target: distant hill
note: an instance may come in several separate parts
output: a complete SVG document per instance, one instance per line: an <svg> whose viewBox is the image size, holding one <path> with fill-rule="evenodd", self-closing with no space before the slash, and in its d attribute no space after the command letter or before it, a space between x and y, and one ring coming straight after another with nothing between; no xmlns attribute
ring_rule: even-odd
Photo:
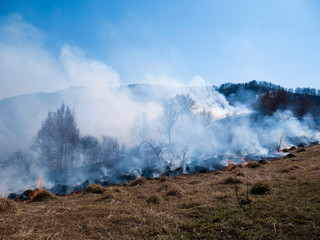
<svg viewBox="0 0 320 240"><path fill-rule="evenodd" d="M259 112L264 115L271 115L278 110L285 110L287 109L292 110L295 116L300 118L309 113L316 117L320 116L320 91L313 88L306 88L288 89L281 87L281 86L266 82L258 82L254 80L247 83L237 83L239 84L228 83L222 84L217 90L226 97L231 103L238 102L251 102L253 107Z"/></svg>

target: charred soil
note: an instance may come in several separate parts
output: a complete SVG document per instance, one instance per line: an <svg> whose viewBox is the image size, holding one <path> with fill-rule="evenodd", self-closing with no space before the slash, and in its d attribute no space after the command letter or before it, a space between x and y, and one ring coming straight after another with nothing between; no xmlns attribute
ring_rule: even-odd
<svg viewBox="0 0 320 240"><path fill-rule="evenodd" d="M60 197L50 198L50 201L28 201L14 203L14 211L9 211L9 207L3 207L4 211L0 211L0 239L320 239L320 145L310 147L305 147L305 152L298 149L290 150L294 157L272 161L260 167L254 168L245 167L217 173L200 173L189 176L183 175L173 178L146 180L138 179L140 184L128 184L121 186L106 187L98 190L104 195L89 192ZM270 188L262 194L258 195L249 193L256 182L263 182ZM3 206L13 203L3 200ZM233 179L225 184L226 179Z"/></svg>

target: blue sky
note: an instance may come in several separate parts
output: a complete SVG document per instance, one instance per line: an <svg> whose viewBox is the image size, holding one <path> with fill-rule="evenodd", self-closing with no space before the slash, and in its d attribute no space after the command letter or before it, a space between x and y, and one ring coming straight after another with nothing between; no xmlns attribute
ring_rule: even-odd
<svg viewBox="0 0 320 240"><path fill-rule="evenodd" d="M196 77L204 79L208 84L219 85L226 82L245 82L255 79L259 81L268 81L288 87L294 88L301 86L320 88L320 0L202 0L163 0L159 1L131 0L90 0L84 1L70 0L66 1L16 0L0 0L0 24L3 31L10 24L16 27L26 26L23 34L12 36L12 32L2 31L1 36L5 45L12 48L24 41L28 41L28 46L37 45L36 49L55 62L61 58L61 52L64 46L79 50L83 58L93 59L110 67L119 74L121 83L140 82L147 78L159 79L164 76L168 79L175 79L187 83Z"/></svg>

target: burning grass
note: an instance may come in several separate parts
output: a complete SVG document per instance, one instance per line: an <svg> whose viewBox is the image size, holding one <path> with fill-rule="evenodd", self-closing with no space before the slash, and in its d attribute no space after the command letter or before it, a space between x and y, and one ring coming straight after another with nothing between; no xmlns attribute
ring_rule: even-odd
<svg viewBox="0 0 320 240"><path fill-rule="evenodd" d="M37 190L39 191L35 191L34 195L31 198L30 202L39 202L52 200L58 198L49 191L45 190Z"/></svg>
<svg viewBox="0 0 320 240"><path fill-rule="evenodd" d="M219 171L219 174L213 173L197 174L172 178L167 177L151 180L137 179L124 186L105 187L105 192L99 195L82 193L63 197L58 197L53 201L46 201L30 203L9 201L20 209L13 214L0 214L0 239L131 239L319 239L320 235L320 175L317 171L320 167L320 145L311 147L305 147L305 152L298 153L294 150L295 158L272 161L262 167L252 168L245 167L229 171ZM259 181L267 183L271 191L263 195L248 194ZM241 180L242 184L220 184L228 178ZM293 169L289 171L281 171L281 169ZM237 195L235 190L238 186Z"/></svg>

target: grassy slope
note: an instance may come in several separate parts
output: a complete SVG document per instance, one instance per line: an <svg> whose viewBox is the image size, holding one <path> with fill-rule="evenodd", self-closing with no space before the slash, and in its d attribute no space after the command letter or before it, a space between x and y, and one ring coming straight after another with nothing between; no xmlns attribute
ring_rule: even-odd
<svg viewBox="0 0 320 240"><path fill-rule="evenodd" d="M0 239L320 239L320 145L306 148L306 152L297 153L293 151L295 158L275 161L259 168L238 168L230 171L182 176L174 178L162 178L158 180L142 181L142 185L109 187L104 194L94 194L86 193L57 198L53 200L45 202L18 203L18 211L14 213L0 213ZM271 192L263 195L248 195L252 202L247 205L240 205L237 200L234 184L227 184L223 181L230 177L235 177L243 183L238 184L238 195L240 200L245 196L247 191L256 181L261 180L267 182L271 187Z"/></svg>

